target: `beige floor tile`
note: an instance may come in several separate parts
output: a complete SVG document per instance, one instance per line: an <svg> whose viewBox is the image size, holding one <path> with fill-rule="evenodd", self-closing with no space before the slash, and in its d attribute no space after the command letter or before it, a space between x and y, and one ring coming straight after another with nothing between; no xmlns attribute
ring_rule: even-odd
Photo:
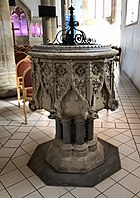
<svg viewBox="0 0 140 198"><path fill-rule="evenodd" d="M118 134L120 135L117 135L113 138L123 143L130 141L132 138L129 137L123 134Z"/></svg>
<svg viewBox="0 0 140 198"><path fill-rule="evenodd" d="M22 120L23 121L19 120L14 120L10 122L9 125L14 126L21 126L22 125L24 121Z"/></svg>
<svg viewBox="0 0 140 198"><path fill-rule="evenodd" d="M12 198L22 198L32 192L36 190L35 189L27 180L24 180L8 188L7 189Z"/></svg>
<svg viewBox="0 0 140 198"><path fill-rule="evenodd" d="M0 157L11 157L14 153L16 150L16 148L9 148L11 149L7 148L1 148L0 151Z"/></svg>
<svg viewBox="0 0 140 198"><path fill-rule="evenodd" d="M10 136L0 139L0 143L2 146L6 144L5 143L10 139Z"/></svg>
<svg viewBox="0 0 140 198"><path fill-rule="evenodd" d="M133 174L139 178L140 180L140 167L138 168L131 173Z"/></svg>
<svg viewBox="0 0 140 198"><path fill-rule="evenodd" d="M10 124L11 122L12 121L4 120L0 120L0 125L4 125L2 126Z"/></svg>
<svg viewBox="0 0 140 198"><path fill-rule="evenodd" d="M140 124L130 124L130 125L131 130L138 129L136 130L140 130Z"/></svg>
<svg viewBox="0 0 140 198"><path fill-rule="evenodd" d="M103 192L115 184L115 181L110 178L108 178L104 180L95 186L95 188L101 192Z"/></svg>
<svg viewBox="0 0 140 198"><path fill-rule="evenodd" d="M119 146L119 152L127 156L134 152L136 149L133 148L126 145L127 144L123 144Z"/></svg>
<svg viewBox="0 0 140 198"><path fill-rule="evenodd" d="M123 105L124 110L134 110L134 107L131 105Z"/></svg>
<svg viewBox="0 0 140 198"><path fill-rule="evenodd" d="M136 124L134 123L139 124L140 124L140 119L138 118L128 118L128 122L131 124Z"/></svg>
<svg viewBox="0 0 140 198"><path fill-rule="evenodd" d="M98 198L108 198L104 195L102 194L98 196L96 197Z"/></svg>
<svg viewBox="0 0 140 198"><path fill-rule="evenodd" d="M140 135L140 129L136 130L131 130L133 135Z"/></svg>
<svg viewBox="0 0 140 198"><path fill-rule="evenodd" d="M0 181L0 191L4 189L4 187Z"/></svg>
<svg viewBox="0 0 140 198"><path fill-rule="evenodd" d="M7 189L7 187L19 182L25 179L25 178L22 173L18 170L13 170L15 171L12 171L8 173L1 176L0 177L2 183Z"/></svg>
<svg viewBox="0 0 140 198"><path fill-rule="evenodd" d="M123 169L122 169L118 171L112 175L111 174L111 178L117 182L123 178L127 175L129 174L129 172Z"/></svg>
<svg viewBox="0 0 140 198"><path fill-rule="evenodd" d="M115 123L111 123L105 122L107 123L103 122L102 125L103 128L113 128L114 130L115 126L116 128Z"/></svg>
<svg viewBox="0 0 140 198"><path fill-rule="evenodd" d="M95 127L99 127L100 129L101 125L101 122L99 121L95 121L94 126Z"/></svg>
<svg viewBox="0 0 140 198"><path fill-rule="evenodd" d="M36 141L37 140L45 137L47 135L43 133L44 132L39 131L35 133L29 133L29 135L32 139Z"/></svg>
<svg viewBox="0 0 140 198"><path fill-rule="evenodd" d="M68 192L68 193L65 194L60 197L62 198L75 198L75 196L74 196Z"/></svg>
<svg viewBox="0 0 140 198"><path fill-rule="evenodd" d="M12 162L19 168L26 165L30 158L31 157L27 154L24 154L20 156L15 158L12 158Z"/></svg>
<svg viewBox="0 0 140 198"><path fill-rule="evenodd" d="M124 143L127 145L135 149L136 149L136 143L135 145L134 139L132 139L129 141Z"/></svg>
<svg viewBox="0 0 140 198"><path fill-rule="evenodd" d="M136 177L133 175L129 174L129 175L122 179L119 183L125 187L132 192L136 194L137 193L140 191L140 179Z"/></svg>
<svg viewBox="0 0 140 198"><path fill-rule="evenodd" d="M11 136L11 132L10 134L7 130L2 130L4 131L0 131L0 139L7 137L10 137Z"/></svg>
<svg viewBox="0 0 140 198"><path fill-rule="evenodd" d="M24 197L25 198L42 198L42 196L36 191Z"/></svg>
<svg viewBox="0 0 140 198"><path fill-rule="evenodd" d="M16 133L12 135L11 140L13 139L16 140L21 140L19 139L23 140L27 135L26 133Z"/></svg>
<svg viewBox="0 0 140 198"><path fill-rule="evenodd" d="M138 151L140 152L140 144L137 144Z"/></svg>
<svg viewBox="0 0 140 198"><path fill-rule="evenodd" d="M108 141L111 145L112 144L117 147L123 144L121 142L114 139L115 138L109 138L111 139L107 139L107 143Z"/></svg>
<svg viewBox="0 0 140 198"><path fill-rule="evenodd" d="M29 152L34 151L38 144L34 141L31 142L27 144L21 145L22 150L23 148L27 153L31 153Z"/></svg>
<svg viewBox="0 0 140 198"><path fill-rule="evenodd" d="M22 141L23 140L15 140L11 139L9 140L8 140L4 146L4 148L7 147L11 148L15 148L19 147Z"/></svg>
<svg viewBox="0 0 140 198"><path fill-rule="evenodd" d="M45 186L44 182L38 177L35 175L32 176L28 178L28 179L35 188L38 189L44 186Z"/></svg>
<svg viewBox="0 0 140 198"><path fill-rule="evenodd" d="M120 128L129 129L129 125L126 123L116 123L116 128L120 129L118 128L122 129Z"/></svg>
<svg viewBox="0 0 140 198"><path fill-rule="evenodd" d="M23 145L33 142L33 139L28 136L23 140L23 141L21 145Z"/></svg>
<svg viewBox="0 0 140 198"><path fill-rule="evenodd" d="M2 175L17 169L15 165L10 161L8 161L8 162L1 172L0 175Z"/></svg>
<svg viewBox="0 0 140 198"><path fill-rule="evenodd" d="M132 114L133 113L128 114L127 112L126 117L129 118L134 118L132 119L137 118L138 118L138 115L136 113Z"/></svg>
<svg viewBox="0 0 140 198"><path fill-rule="evenodd" d="M78 188L78 187L74 189L70 192L77 198L81 198L90 197L96 198L95 197L100 194L100 192L96 189L94 187L92 188L82 188L84 187Z"/></svg>
<svg viewBox="0 0 140 198"><path fill-rule="evenodd" d="M65 194L66 192L67 194L67 190L63 187L58 187L50 186L46 186L40 189L39 190L39 191L44 198L48 198L46 197L52 198L59 197Z"/></svg>
<svg viewBox="0 0 140 198"><path fill-rule="evenodd" d="M53 127L49 127L49 125L46 129L46 127L36 127L38 128L44 133L50 137L54 139L55 137L55 128Z"/></svg>
<svg viewBox="0 0 140 198"><path fill-rule="evenodd" d="M104 140L108 140L110 137L102 133L100 133L96 135L98 136L96 137L100 137L99 138Z"/></svg>
<svg viewBox="0 0 140 198"><path fill-rule="evenodd" d="M132 138L132 134L130 130L126 130L126 131L122 133L127 136Z"/></svg>
<svg viewBox="0 0 140 198"><path fill-rule="evenodd" d="M2 190L1 192L0 190L0 194L1 198L11 198L9 194L8 194L6 190Z"/></svg>
<svg viewBox="0 0 140 198"><path fill-rule="evenodd" d="M13 157L14 158L18 157L24 154L26 154L26 152L20 147L19 147L14 154Z"/></svg>
<svg viewBox="0 0 140 198"><path fill-rule="evenodd" d="M35 141L39 144L43 144L41 143L47 142L53 139L51 138L46 135L46 136Z"/></svg>
<svg viewBox="0 0 140 198"><path fill-rule="evenodd" d="M34 175L34 173L28 166L24 166L20 168L20 170L22 173L26 178L30 177Z"/></svg>
<svg viewBox="0 0 140 198"><path fill-rule="evenodd" d="M121 160L121 165L124 170L125 168L125 170L130 172L134 170L139 167L139 163L127 157Z"/></svg>
<svg viewBox="0 0 140 198"><path fill-rule="evenodd" d="M125 112L127 114L135 114L136 112L136 111L131 109L131 110L126 109Z"/></svg>
<svg viewBox="0 0 140 198"><path fill-rule="evenodd" d="M103 135L104 134L110 137L113 137L119 134L120 133L113 129L108 129L105 131L103 131Z"/></svg>
<svg viewBox="0 0 140 198"><path fill-rule="evenodd" d="M103 193L109 198L131 198L135 195L129 191L121 186L122 185L116 184L110 188Z"/></svg>
<svg viewBox="0 0 140 198"><path fill-rule="evenodd" d="M20 133L27 133L31 131L32 127L30 126L21 126L17 131L18 133L22 132Z"/></svg>
<svg viewBox="0 0 140 198"><path fill-rule="evenodd" d="M17 126L4 126L7 131L11 134L13 134L17 131L19 127Z"/></svg>
<svg viewBox="0 0 140 198"><path fill-rule="evenodd" d="M49 125L50 121L37 121L35 125L36 127L41 126L46 126L47 127Z"/></svg>
<svg viewBox="0 0 140 198"><path fill-rule="evenodd" d="M138 136L134 136L134 141L135 139L136 144L140 144L140 135Z"/></svg>
<svg viewBox="0 0 140 198"><path fill-rule="evenodd" d="M139 163L140 163L140 156L139 156L137 151L135 152L130 155L129 154L129 158L130 158Z"/></svg>

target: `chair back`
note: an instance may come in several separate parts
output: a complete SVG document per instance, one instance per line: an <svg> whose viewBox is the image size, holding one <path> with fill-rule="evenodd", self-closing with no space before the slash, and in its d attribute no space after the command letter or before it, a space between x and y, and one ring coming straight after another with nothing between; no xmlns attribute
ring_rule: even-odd
<svg viewBox="0 0 140 198"><path fill-rule="evenodd" d="M15 52L15 63L17 64L20 60L24 59L27 55L27 53L18 51L19 52Z"/></svg>
<svg viewBox="0 0 140 198"><path fill-rule="evenodd" d="M22 77L24 72L27 68L31 67L31 63L32 63L30 59L26 59L26 58L22 60L21 60L17 66L17 77Z"/></svg>
<svg viewBox="0 0 140 198"><path fill-rule="evenodd" d="M31 67L29 67L24 71L23 76L23 84L24 88L27 88L32 87L32 78L31 71Z"/></svg>

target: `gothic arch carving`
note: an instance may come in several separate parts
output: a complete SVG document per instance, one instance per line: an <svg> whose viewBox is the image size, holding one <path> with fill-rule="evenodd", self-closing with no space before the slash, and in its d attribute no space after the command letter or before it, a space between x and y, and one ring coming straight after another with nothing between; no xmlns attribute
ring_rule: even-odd
<svg viewBox="0 0 140 198"><path fill-rule="evenodd" d="M23 11L24 9L24 13L25 11L27 21L31 21L31 10L20 0L16 0L16 6L20 7Z"/></svg>

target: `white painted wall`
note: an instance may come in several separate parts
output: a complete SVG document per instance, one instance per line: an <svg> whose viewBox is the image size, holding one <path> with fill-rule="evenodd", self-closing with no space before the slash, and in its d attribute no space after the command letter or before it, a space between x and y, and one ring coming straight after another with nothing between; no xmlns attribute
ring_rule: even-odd
<svg viewBox="0 0 140 198"><path fill-rule="evenodd" d="M122 68L129 77L133 82L136 87L140 90L140 15L139 13L138 23L133 25L127 26L125 26L126 7L126 0L123 0L122 3L122 11L123 9L122 16L121 34L121 38L122 56ZM139 7L140 9L140 6ZM139 11L140 13L140 10Z"/></svg>

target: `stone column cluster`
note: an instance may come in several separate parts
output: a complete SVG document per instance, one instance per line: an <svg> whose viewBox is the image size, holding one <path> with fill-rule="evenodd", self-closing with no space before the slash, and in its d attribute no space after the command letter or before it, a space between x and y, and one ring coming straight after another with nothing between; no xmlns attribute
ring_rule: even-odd
<svg viewBox="0 0 140 198"><path fill-rule="evenodd" d="M64 144L72 144L83 145L87 140L87 142L92 141L94 137L93 126L94 121L92 119L82 120L84 121L72 120L61 120L60 118L56 117L56 139L61 140L62 140Z"/></svg>
<svg viewBox="0 0 140 198"><path fill-rule="evenodd" d="M9 7L8 0L4 0L0 1L0 98L4 98L12 96L16 94L16 76L15 72L16 72L15 66L14 53L14 49L12 35L12 27L10 21L10 12Z"/></svg>

